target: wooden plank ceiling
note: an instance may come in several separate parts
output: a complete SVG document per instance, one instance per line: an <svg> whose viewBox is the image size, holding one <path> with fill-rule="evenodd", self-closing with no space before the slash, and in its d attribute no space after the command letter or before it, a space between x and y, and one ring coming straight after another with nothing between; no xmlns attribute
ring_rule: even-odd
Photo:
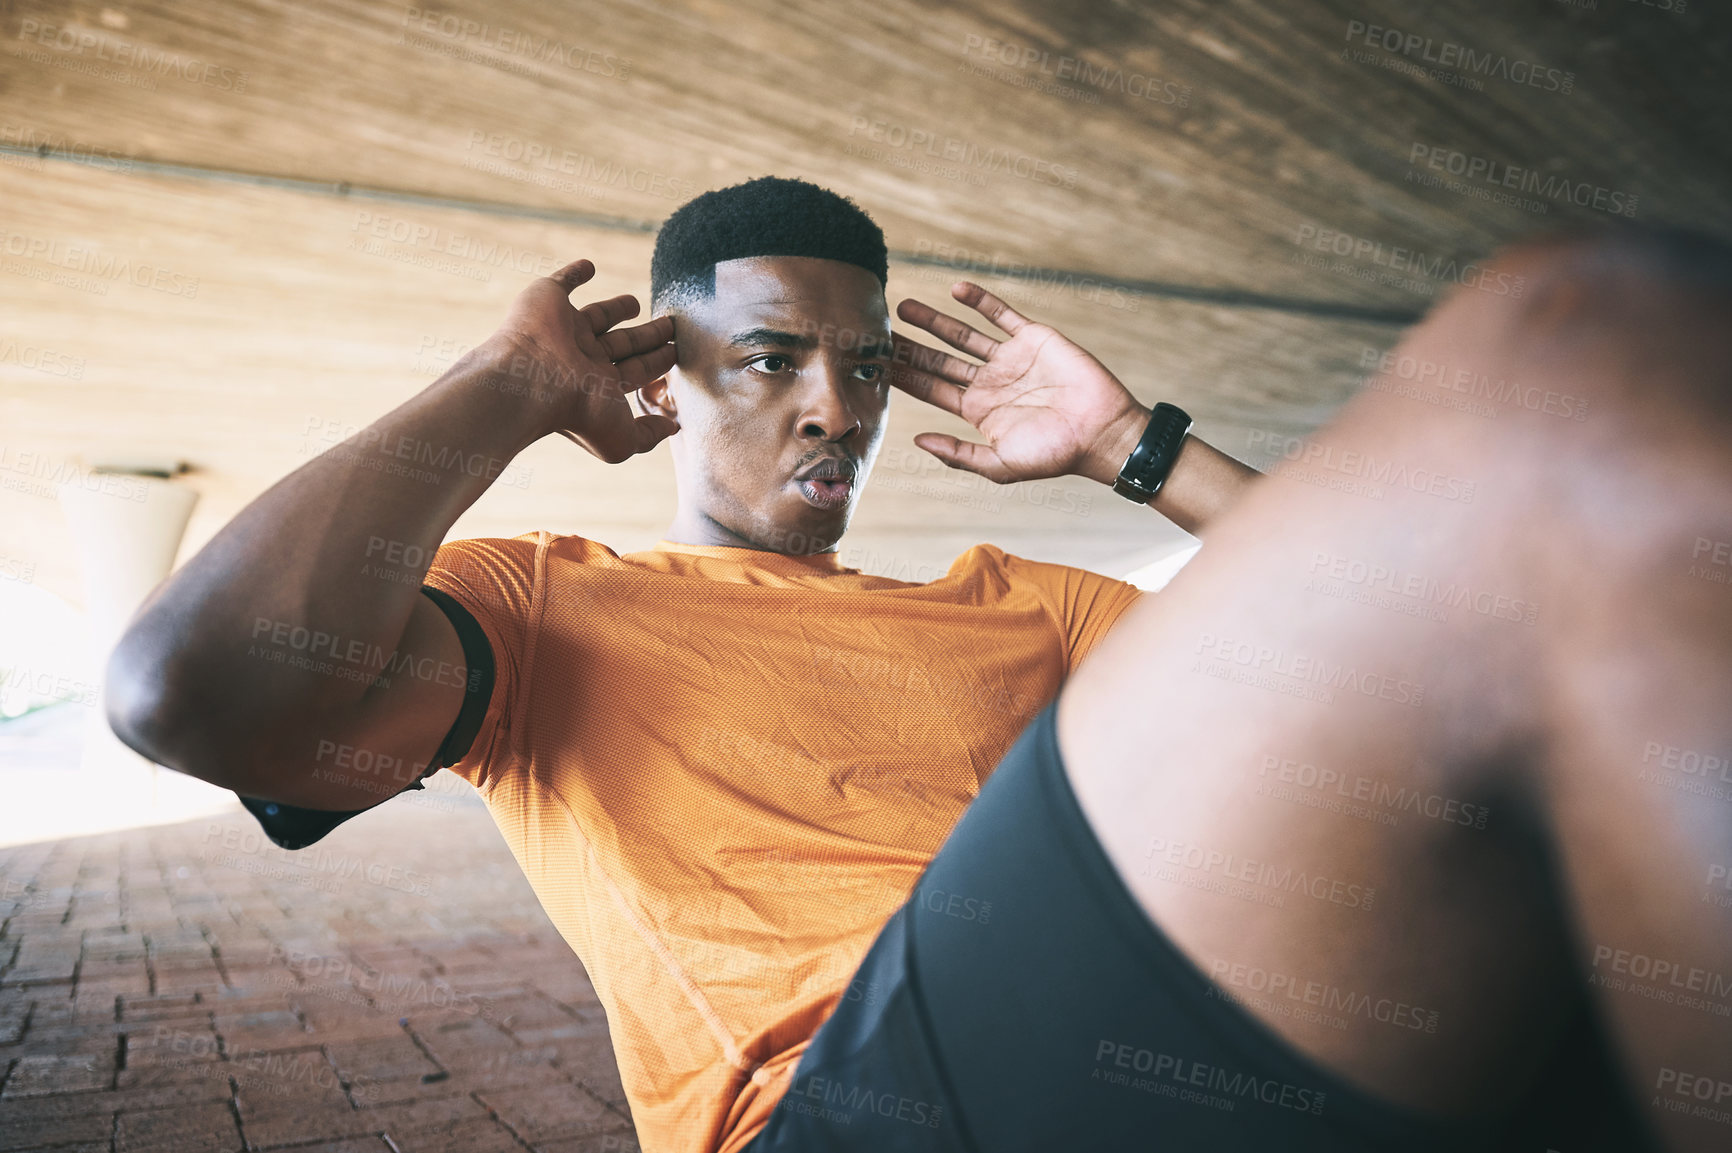
<svg viewBox="0 0 1732 1153"><path fill-rule="evenodd" d="M44 478L106 459L183 458L203 498L186 543L194 549L261 488L435 377L456 351L485 335L527 276L580 254L598 262L597 293L645 292L653 225L691 194L768 172L809 177L855 198L883 224L895 252L890 292L944 304L954 262L1091 348L1143 398L1185 404L1219 445L1258 464L1257 445L1316 426L1358 386L1361 363L1451 283L1448 273L1527 231L1624 212L1732 236L1728 15L1706 3L1680 13L1643 4L1325 2L993 3L462 0L435 9L344 0L183 0L110 7L18 1L0 10L0 479L0 560L32 566L36 583L77 601L76 558ZM913 433L966 427L898 396L881 462L843 549L846 561L880 571L937 566L976 541L1113 572L1175 531L1085 480L1006 491L923 464ZM674 513L673 473L665 453L610 467L548 440L457 526L460 536L554 527L631 550L656 540ZM359 243L377 219L409 222L463 243Z"/></svg>

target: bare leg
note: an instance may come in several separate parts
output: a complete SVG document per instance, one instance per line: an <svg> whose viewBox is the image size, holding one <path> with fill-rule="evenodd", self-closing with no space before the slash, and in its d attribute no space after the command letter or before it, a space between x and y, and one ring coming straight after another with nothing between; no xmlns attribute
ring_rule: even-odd
<svg viewBox="0 0 1732 1153"><path fill-rule="evenodd" d="M1732 588L1725 583L1732 530L1732 295L1722 254L1717 287L1698 280L1654 242L1626 239L1529 246L1503 256L1480 290L1462 289L1408 336L1397 355L1413 358L1352 403L1295 461L1218 522L1204 551L1164 592L1130 614L1068 683L1058 702L1058 739L1074 791L1114 865L1153 920L1198 965L1301 1051L1374 1094L1437 1114L1479 1114L1515 1099L1551 1043L1567 996L1589 980L1619 1042L1631 1087L1676 1148L1724 1148L1732 1129L1687 1109L1732 1107L1732 912L1705 889L1732 858ZM1260 972L1361 992L1434 1015L1429 1028L1347 1028L1276 1011L1252 992ZM1522 277L1521 298L1491 291ZM1464 412L1425 399L1471 400ZM1637 995L1644 978L1668 997Z"/></svg>

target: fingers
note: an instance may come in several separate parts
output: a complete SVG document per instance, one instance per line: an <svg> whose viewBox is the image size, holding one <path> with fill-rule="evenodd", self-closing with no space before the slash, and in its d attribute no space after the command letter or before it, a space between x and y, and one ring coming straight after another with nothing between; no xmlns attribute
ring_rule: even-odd
<svg viewBox="0 0 1732 1153"><path fill-rule="evenodd" d="M955 415L960 415L964 389L941 371L934 371L940 361L960 366L959 375L971 377L975 367L943 353L915 343L896 333L893 337L893 355L889 373L890 383L898 389Z"/></svg>
<svg viewBox="0 0 1732 1153"><path fill-rule="evenodd" d="M674 327L672 316L663 316L644 324L605 332L597 340L610 359L617 361L648 351L673 339Z"/></svg>
<svg viewBox="0 0 1732 1153"><path fill-rule="evenodd" d="M675 420L659 414L647 414L634 418L634 432L636 439L635 453L642 453L653 449L657 444L678 432L681 428Z"/></svg>
<svg viewBox="0 0 1732 1153"><path fill-rule="evenodd" d="M916 445L935 456L948 465L984 476L998 483L1010 483L1015 478L991 446L963 441L949 435L933 433L921 433L914 438Z"/></svg>
<svg viewBox="0 0 1732 1153"><path fill-rule="evenodd" d="M905 364L921 372L938 376L955 384L966 386L973 382L980 367L938 350L912 341L898 334L893 334L893 361L899 365Z"/></svg>
<svg viewBox="0 0 1732 1153"><path fill-rule="evenodd" d="M952 286L952 294L954 298L978 311L1011 337L1030 322L1003 301L973 282L962 281Z"/></svg>
<svg viewBox="0 0 1732 1153"><path fill-rule="evenodd" d="M592 278L595 272L595 267L592 262L586 259L579 259L555 271L549 278L555 281L568 294Z"/></svg>
<svg viewBox="0 0 1732 1153"><path fill-rule="evenodd" d="M638 388L664 375L675 365L677 354L675 346L670 343L661 345L641 354L628 357L617 361L615 366L619 373L622 389L627 390Z"/></svg>
<svg viewBox="0 0 1732 1153"><path fill-rule="evenodd" d="M606 331L621 322L637 315L640 309L637 299L629 294L622 294L615 297L591 303L578 310L589 324L592 331L599 334Z"/></svg>
<svg viewBox="0 0 1732 1153"><path fill-rule="evenodd" d="M641 307L631 294L622 294L612 298L592 303L576 310L583 316L593 332L602 333L619 323L637 315ZM595 273L595 266L588 259L579 259L557 270L549 277L568 295L578 287L592 279Z"/></svg>
<svg viewBox="0 0 1732 1153"><path fill-rule="evenodd" d="M905 367L892 368L890 378L892 385L901 391L960 417L964 390L935 376Z"/></svg>
<svg viewBox="0 0 1732 1153"><path fill-rule="evenodd" d="M957 349L984 361L990 358L998 343L959 320L946 315L917 300L907 299L898 304L898 316L905 321L932 334Z"/></svg>

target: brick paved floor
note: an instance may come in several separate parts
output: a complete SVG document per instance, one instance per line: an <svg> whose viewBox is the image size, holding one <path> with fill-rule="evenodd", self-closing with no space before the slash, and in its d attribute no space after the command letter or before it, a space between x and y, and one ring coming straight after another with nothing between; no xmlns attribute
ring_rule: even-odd
<svg viewBox="0 0 1732 1153"><path fill-rule="evenodd" d="M185 824L0 848L0 1150L125 1153L295 1149L316 1153L598 1152L637 1149L602 1013L583 968L549 923L484 809L462 783L441 773L433 790L398 798L293 855L268 843L245 811Z"/></svg>

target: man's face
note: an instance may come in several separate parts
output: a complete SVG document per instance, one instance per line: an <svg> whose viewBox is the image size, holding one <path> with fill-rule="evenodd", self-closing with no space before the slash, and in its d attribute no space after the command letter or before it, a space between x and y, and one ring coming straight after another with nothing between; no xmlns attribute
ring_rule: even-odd
<svg viewBox="0 0 1732 1153"><path fill-rule="evenodd" d="M646 409L677 418L682 431L670 440L680 494L681 531L699 530L709 540L791 554L829 552L844 533L880 443L888 401L891 333L882 286L873 274L853 264L812 257L758 257L718 263L714 297L673 306L678 363L665 380L645 387L639 395Z"/></svg>

